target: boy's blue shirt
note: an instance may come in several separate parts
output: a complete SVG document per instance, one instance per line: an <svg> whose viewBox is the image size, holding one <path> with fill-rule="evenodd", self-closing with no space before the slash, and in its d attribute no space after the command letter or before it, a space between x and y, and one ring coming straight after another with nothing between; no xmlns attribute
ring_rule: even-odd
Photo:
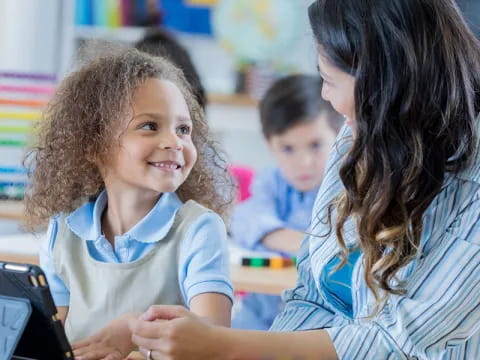
<svg viewBox="0 0 480 360"><path fill-rule="evenodd" d="M85 204L66 217L66 223L73 232L86 242L91 257L98 261L113 263L121 263L132 262L141 258L159 241L165 238L173 224L176 213L183 204L175 193L164 193L153 208L144 218L125 234L115 237L114 249L101 232L101 216L107 204L107 198L105 190L98 196L96 200ZM178 277L184 300L187 306L193 297L202 293L213 292L223 294L233 300L233 289L229 276L229 270L228 251L225 226L221 218L216 213L208 213L203 215L192 224L188 236L182 240L178 265ZM53 258L53 249L56 239L59 216L51 219L46 239L42 245L40 253L40 264L46 275L53 298L57 306L69 306L70 294L62 279L55 273Z"/></svg>
<svg viewBox="0 0 480 360"><path fill-rule="evenodd" d="M261 244L262 237L273 231L284 228L301 231L305 231L309 226L311 215L318 189L318 187L308 192L302 192L296 189L286 181L278 168L269 168L256 175L252 187L252 196L247 200L237 205L232 215L231 222L231 233L234 240L243 247L254 250L269 250Z"/></svg>

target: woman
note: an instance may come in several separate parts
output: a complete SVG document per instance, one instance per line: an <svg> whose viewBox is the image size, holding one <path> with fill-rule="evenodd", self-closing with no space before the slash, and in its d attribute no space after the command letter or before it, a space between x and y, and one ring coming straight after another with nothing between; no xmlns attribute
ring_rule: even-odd
<svg viewBox="0 0 480 360"><path fill-rule="evenodd" d="M233 330L211 326L182 308L155 306L134 324L133 340L153 359L472 359L480 357L480 165L477 116L480 110L480 45L466 25L453 0L317 0L309 9L310 20L318 46L320 73L324 79L322 96L347 118L348 127L341 133L318 195L309 236L304 240L299 257L297 288L285 292L286 308L277 318L270 333Z"/></svg>

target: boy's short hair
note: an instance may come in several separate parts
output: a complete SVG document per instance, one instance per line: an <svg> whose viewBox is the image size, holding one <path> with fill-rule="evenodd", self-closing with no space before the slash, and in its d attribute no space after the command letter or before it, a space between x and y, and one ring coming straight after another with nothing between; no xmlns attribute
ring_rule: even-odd
<svg viewBox="0 0 480 360"><path fill-rule="evenodd" d="M330 103L322 99L321 95L322 85L322 81L319 76L307 75L291 75L277 81L271 86L262 99L260 103L260 117L263 134L267 140L273 135L280 135L295 125L304 122L312 121L321 114L325 114L327 119L328 123L335 132L338 132L343 123L344 118L334 110Z"/></svg>
<svg viewBox="0 0 480 360"><path fill-rule="evenodd" d="M150 28L142 39L135 44L135 48L151 55L163 57L171 61L176 66L183 71L185 77L189 83L196 98L200 106L204 109L207 102L204 88L201 82L200 77L194 66L190 56L187 51L171 34L160 28L156 27L157 28Z"/></svg>

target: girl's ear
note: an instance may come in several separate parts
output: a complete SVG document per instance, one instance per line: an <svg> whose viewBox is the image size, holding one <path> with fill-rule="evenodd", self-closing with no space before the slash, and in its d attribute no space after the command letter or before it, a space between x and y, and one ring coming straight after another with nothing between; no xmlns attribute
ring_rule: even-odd
<svg viewBox="0 0 480 360"><path fill-rule="evenodd" d="M86 159L89 163L97 168L102 178L105 176L106 170L105 163L104 159L105 157L98 154L87 154Z"/></svg>
<svg viewBox="0 0 480 360"><path fill-rule="evenodd" d="M105 179L107 172L107 168L108 167L104 166L104 161L101 161L99 157L98 156L97 160L92 161L92 164L96 166L100 175L103 178L101 179Z"/></svg>

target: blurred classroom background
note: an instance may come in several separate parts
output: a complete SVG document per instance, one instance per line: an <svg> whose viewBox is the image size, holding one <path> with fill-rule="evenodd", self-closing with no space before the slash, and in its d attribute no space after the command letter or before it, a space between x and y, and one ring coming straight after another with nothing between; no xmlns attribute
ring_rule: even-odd
<svg viewBox="0 0 480 360"><path fill-rule="evenodd" d="M257 108L258 100L269 85L277 78L292 73L316 73L316 51L308 24L306 9L313 0L0 0L0 235L20 233L21 203L26 177L22 162L35 122L59 81L72 69L79 49L86 41L100 39L132 45L143 37L150 27L161 27L171 32L190 54L208 95L207 118L216 136L223 145L228 160L231 164L250 167L255 171L269 165L271 159L260 131ZM475 32L480 35L480 0L460 0L459 4Z"/></svg>
<svg viewBox="0 0 480 360"><path fill-rule="evenodd" d="M292 73L316 73L316 54L305 11L312 0L20 0L0 0L0 111L0 235L21 233L19 215L26 177L21 163L35 122L57 83L73 68L78 50L85 42L97 39L133 44L142 38L150 27L161 27L171 32L190 54L208 95L207 118L217 138L221 143L231 164L250 167L255 171L269 165L270 158L260 131L256 104L265 90L276 78Z"/></svg>

